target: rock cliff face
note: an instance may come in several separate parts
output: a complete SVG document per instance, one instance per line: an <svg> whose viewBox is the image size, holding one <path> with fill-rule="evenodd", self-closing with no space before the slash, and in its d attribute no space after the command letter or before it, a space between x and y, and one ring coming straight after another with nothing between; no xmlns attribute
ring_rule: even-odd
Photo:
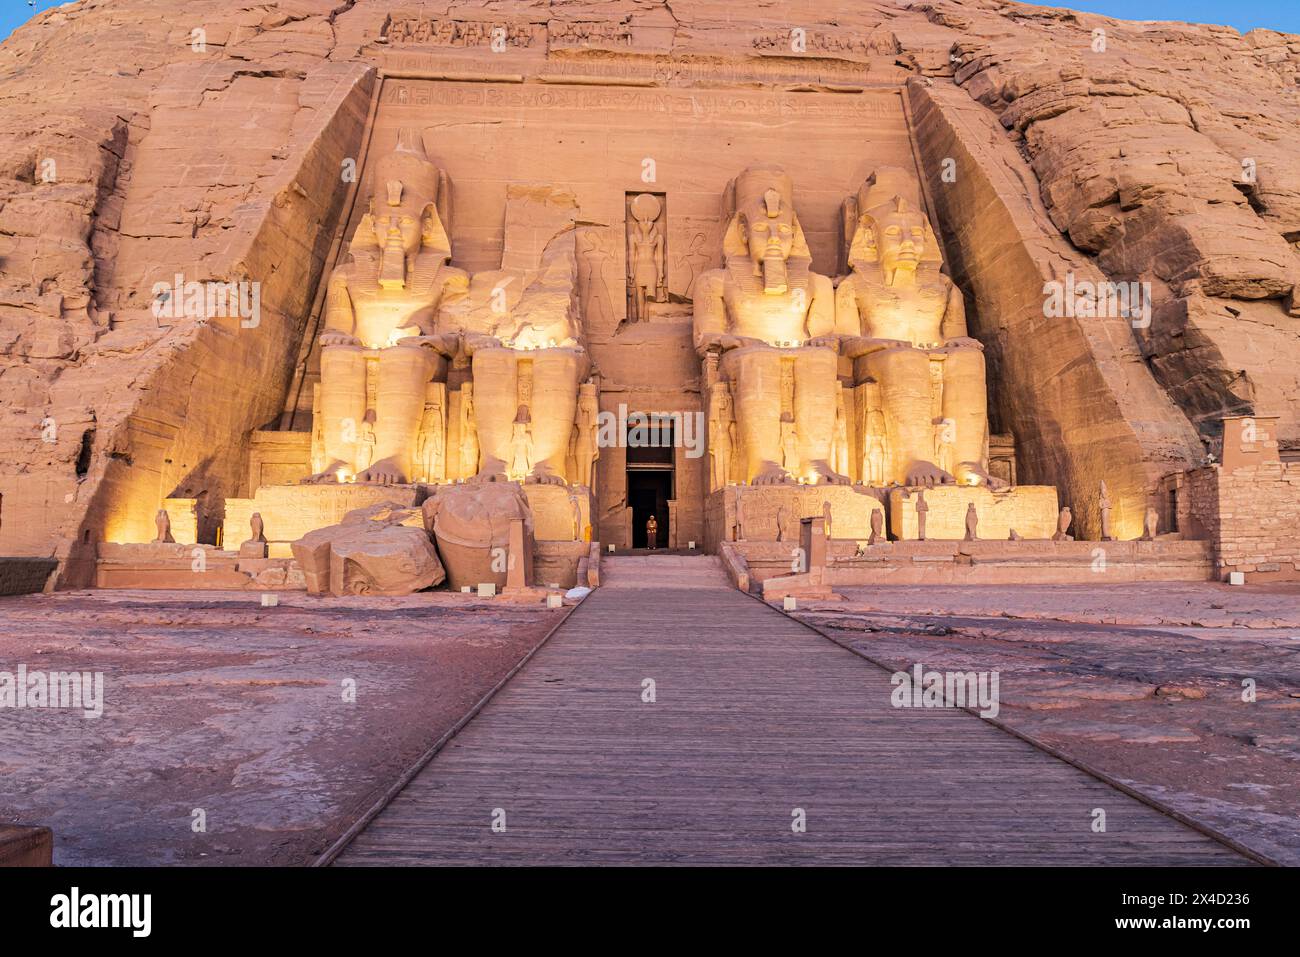
<svg viewBox="0 0 1300 957"><path fill-rule="evenodd" d="M247 433L279 413L306 314L344 197L336 188L341 145L360 134L374 77L369 63L328 59L337 44L333 22L348 4L300 3L236 10L217 3L88 2L57 8L20 29L0 49L0 340L5 351L1 377L4 513L0 552L56 555L70 562L64 579L85 583L94 540L142 540L142 504L187 488L218 505L238 488ZM154 315L154 285L178 274L188 282L261 280L260 324Z"/></svg>
<svg viewBox="0 0 1300 957"><path fill-rule="evenodd" d="M0 46L0 418L1 553L59 556L67 583L86 583L95 540L145 540L161 498L200 497L200 526L215 523L225 498L245 494L248 433L280 417L320 286L356 194L348 163L362 157L380 69L399 72L394 46L465 56L463 76L554 87L556 73L597 61L609 76L628 66L624 85L793 90L831 97L864 85L902 89L950 264L972 307L972 329L987 345L999 424L1017 433L1024 481L1050 481L1082 505L1095 478L1121 459L1140 464L1127 495L1149 495L1159 475L1199 464L1223 413L1279 414L1283 449L1300 447L1300 36L1170 23L1131 23L1060 9L981 0L906 3L836 0L740 5L726 0L446 3L302 0L256 3L84 0L40 15ZM1150 321L1043 318L1042 283L1068 277L1151 284ZM179 274L185 281L260 282L259 315L196 319L158 289ZM495 67L492 24L501 22L508 66Z"/></svg>
<svg viewBox="0 0 1300 957"><path fill-rule="evenodd" d="M1157 377L1195 424L1204 426L1231 410L1287 411L1286 440L1300 444L1295 402L1300 375L1295 356L1300 302L1295 291L1300 239L1300 164L1294 163L1300 103L1300 38L1261 30L1242 37L1230 28L1112 21L1062 10L991 5L997 17L1018 27L997 35L987 12L960 14L969 24L953 48L954 81L995 114L1029 159L1052 223L1113 280L1150 282L1153 287L1153 321L1137 333L1143 351ZM949 18L937 6L928 15L941 22Z"/></svg>

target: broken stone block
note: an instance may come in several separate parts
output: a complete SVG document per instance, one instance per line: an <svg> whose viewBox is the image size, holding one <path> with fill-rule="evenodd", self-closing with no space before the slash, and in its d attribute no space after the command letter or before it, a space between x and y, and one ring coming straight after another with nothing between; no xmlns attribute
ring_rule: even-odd
<svg viewBox="0 0 1300 957"><path fill-rule="evenodd" d="M442 582L446 576L429 536L422 528L403 524L419 514L410 509L380 505L357 510L347 515L342 523L311 532L292 544L293 553L302 570L309 593L315 595L402 595L422 590Z"/></svg>

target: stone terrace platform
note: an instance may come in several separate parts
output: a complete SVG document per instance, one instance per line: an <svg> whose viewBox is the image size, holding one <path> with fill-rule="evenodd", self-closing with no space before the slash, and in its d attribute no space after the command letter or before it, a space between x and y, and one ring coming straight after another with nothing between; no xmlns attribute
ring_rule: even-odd
<svg viewBox="0 0 1300 957"><path fill-rule="evenodd" d="M1209 581L1214 575L1211 544L1203 541L1185 541L1171 538L1152 541L924 541L881 542L873 546L840 540L829 542L824 580L832 589L884 584L978 585L1041 584L1087 584L1154 581ZM802 580L790 571L797 541L785 542L726 542L723 556L732 569L733 581L747 580L750 587L770 598L797 592Z"/></svg>

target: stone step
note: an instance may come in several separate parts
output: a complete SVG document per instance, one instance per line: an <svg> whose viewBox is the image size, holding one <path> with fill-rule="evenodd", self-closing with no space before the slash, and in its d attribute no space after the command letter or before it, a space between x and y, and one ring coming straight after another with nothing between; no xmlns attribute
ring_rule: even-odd
<svg viewBox="0 0 1300 957"><path fill-rule="evenodd" d="M630 589L659 588L731 588L730 583L717 557L708 555L688 556L673 555L655 556L607 556L602 556L601 567L602 587Z"/></svg>

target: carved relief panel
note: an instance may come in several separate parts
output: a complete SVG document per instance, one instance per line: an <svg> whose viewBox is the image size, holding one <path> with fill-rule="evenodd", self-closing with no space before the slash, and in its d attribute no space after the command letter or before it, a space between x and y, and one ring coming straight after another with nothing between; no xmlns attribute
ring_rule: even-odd
<svg viewBox="0 0 1300 957"><path fill-rule="evenodd" d="M667 232L666 198L664 194L646 193L627 193L626 203L628 318L632 323L648 321L650 302L668 302L667 281Z"/></svg>

